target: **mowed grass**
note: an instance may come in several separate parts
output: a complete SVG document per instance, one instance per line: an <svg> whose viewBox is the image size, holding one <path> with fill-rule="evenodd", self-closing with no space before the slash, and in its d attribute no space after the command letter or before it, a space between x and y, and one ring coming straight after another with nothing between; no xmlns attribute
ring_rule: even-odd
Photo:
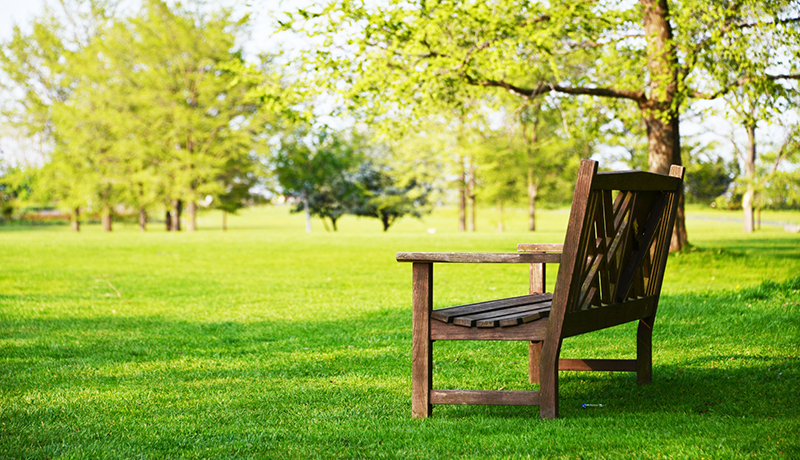
<svg viewBox="0 0 800 460"><path fill-rule="evenodd" d="M692 250L670 256L654 337L654 383L639 388L633 374L561 372L561 419L541 421L536 407L437 406L430 420L410 419L411 267L393 260L397 251L514 251L518 242L562 242L567 211L542 211L537 233L524 232L524 213L514 210L506 215L507 233L495 232L496 216L490 209L481 213L476 234L457 233L455 211L446 208L421 221L406 218L384 234L375 220L344 218L338 234L326 233L317 220L312 235L305 234L302 218L281 207L266 207L229 218L229 232L220 232L218 214L202 215L198 233L165 233L159 223L143 234L131 225L117 225L110 235L89 224L77 235L62 226L0 228L0 458L800 458L800 236L771 225L752 235L741 234L739 223L688 220ZM525 343L436 343L434 385L440 388L527 389ZM435 303L440 306L526 293L526 266L435 266ZM562 356L632 358L635 350L635 324L565 340ZM783 220L797 220L797 213L786 213ZM547 270L552 286L557 267ZM582 410L582 403L605 405Z"/></svg>

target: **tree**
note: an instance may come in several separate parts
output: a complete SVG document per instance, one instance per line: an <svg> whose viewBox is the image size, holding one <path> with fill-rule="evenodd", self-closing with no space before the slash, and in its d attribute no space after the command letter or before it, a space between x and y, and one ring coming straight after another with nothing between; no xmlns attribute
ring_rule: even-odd
<svg viewBox="0 0 800 460"><path fill-rule="evenodd" d="M173 9L160 0L147 0L141 14L131 21L131 41L136 50L140 50L138 65L147 70L132 73L129 78L139 86L155 89L150 120L154 122L148 138L161 146L163 158L161 164L167 175L169 184L167 192L174 205L173 213L177 214L182 201L186 202L189 231L196 229L196 201L203 196L224 194L226 186L217 179L228 177L223 172L234 164L244 164L251 161L250 152L254 145L253 120L259 108L259 100L249 94L256 85L251 79L241 78L236 70L243 66L242 52L236 49L236 36L246 28L248 17L235 21L229 8L209 14L177 7Z"/></svg>
<svg viewBox="0 0 800 460"><path fill-rule="evenodd" d="M759 121L766 121L784 111L788 101L783 96L785 88L772 82L764 82L769 86L769 90L754 91L750 88L737 88L729 93L725 99L728 110L736 122L745 128L747 136L746 149L741 149L732 137L731 139L736 153L743 166L744 174L744 192L742 198L743 220L743 231L747 233L753 232L755 220L754 211L756 204L756 197L759 180L757 173L757 143L756 134Z"/></svg>
<svg viewBox="0 0 800 460"><path fill-rule="evenodd" d="M756 165L757 171L754 182L755 198L755 205L758 217L758 227L760 228L760 216L761 208L765 206L776 209L795 209L800 208L800 131L795 121L795 125L785 126L786 134L778 144L774 143L769 144L761 156L761 161ZM746 186L752 184L748 180Z"/></svg>
<svg viewBox="0 0 800 460"><path fill-rule="evenodd" d="M419 218L425 213L430 211L428 199L432 190L432 186L420 182L414 178L398 179L399 175L387 164L381 164L369 158L360 164L356 177L358 183L362 189L362 193L352 213L358 216L377 218L382 224L384 233L401 218L408 215Z"/></svg>
<svg viewBox="0 0 800 460"><path fill-rule="evenodd" d="M550 93L625 101L636 107L647 128L649 167L650 171L667 174L670 164L681 164L679 117L690 98L710 99L720 97L734 88L766 81L798 78L798 13L794 1L758 2L754 0L731 2L647 0L620 3L555 1L543 3L511 0L484 2L389 0L378 5L338 0L317 11L299 10L284 23L285 28L303 29L307 34L326 36L330 45L326 50L315 49L308 57L324 75L331 88L342 87L354 105L377 107L382 113L397 113L397 107L421 107L433 100L448 102L462 92L483 88L505 91L531 101ZM786 73L771 72L773 60L759 59L743 75L731 80L728 74L715 72L719 56L747 54L751 31L770 29L781 48L770 48L792 58L785 61ZM672 249L679 249L687 240L682 204L673 235ZM552 69L552 75L535 71L543 67Z"/></svg>
<svg viewBox="0 0 800 460"><path fill-rule="evenodd" d="M72 1L64 0L60 2L63 11L74 11L68 24L55 11L47 5L43 14L32 22L29 33L24 33L20 27L15 26L12 37L0 47L0 71L5 78L0 78L5 94L3 112L4 123L29 139L36 138L51 158L39 176L34 193L39 199L59 199L59 207L71 215L73 230L79 230L79 217L80 207L85 205L92 195L93 181L88 165L82 158L70 159L62 151L52 151L58 142L56 138L57 131L54 119L56 107L67 102L75 88L77 75L73 64L92 38L108 18L110 7L106 2L96 1L90 9L79 8L84 4L81 0Z"/></svg>
<svg viewBox="0 0 800 460"><path fill-rule="evenodd" d="M218 179L220 183L225 184L225 190L215 198L211 197L211 202L213 207L222 211L222 230L227 231L227 215L236 213L243 208L251 204L264 201L264 197L252 191L255 186L261 184L262 179L255 166L258 162L254 157L250 163L233 162L225 168L223 173L226 177Z"/></svg>
<svg viewBox="0 0 800 460"><path fill-rule="evenodd" d="M67 205L74 216L89 202L101 204L104 229L111 230L111 208L120 203L139 211L141 229L145 228L148 208L163 201L172 210L169 228L178 230L184 201L189 215L188 230L195 229L196 199L209 195L222 196L249 180L240 175L253 170L253 151L264 128L257 116L265 98L252 92L262 84L266 75L244 61L243 54L236 46L236 38L245 32L249 18L234 19L230 8L207 13L201 8L170 7L161 0L146 0L133 16L114 17L111 5L95 0L62 0L62 16L49 10L34 22L30 35L17 30L11 40L3 45L0 61L11 95L19 95L6 106L4 116L29 136L41 136L53 149L45 171L52 176L41 183L53 188L49 196Z"/></svg>
<svg viewBox="0 0 800 460"><path fill-rule="evenodd" d="M17 208L24 202L29 199L35 186L36 176L24 168L18 167L4 168L0 162L0 223L11 219Z"/></svg>
<svg viewBox="0 0 800 460"><path fill-rule="evenodd" d="M349 140L345 133L338 133L326 128L315 130L307 126L301 125L280 137L280 144L275 147L271 160L276 184L275 192L300 200L294 212L304 212L306 220L306 231L311 232L311 216L315 215L323 219L329 218L335 231L336 221L350 208L351 198L355 193L355 187L347 175L359 163L361 139L351 134Z"/></svg>
<svg viewBox="0 0 800 460"><path fill-rule="evenodd" d="M709 205L717 198L727 192L738 175L739 171L735 162L727 161L720 156L712 153L715 145L705 146L696 144L693 149L687 147L692 146L684 143L686 164L686 171L685 184L687 201Z"/></svg>

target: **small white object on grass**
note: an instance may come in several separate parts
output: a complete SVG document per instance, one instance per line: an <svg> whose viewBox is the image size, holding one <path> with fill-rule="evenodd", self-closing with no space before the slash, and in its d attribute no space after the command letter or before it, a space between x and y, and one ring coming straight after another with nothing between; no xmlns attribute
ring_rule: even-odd
<svg viewBox="0 0 800 460"><path fill-rule="evenodd" d="M436 233L436 229L434 228L430 228L427 230L429 234L433 234Z"/></svg>

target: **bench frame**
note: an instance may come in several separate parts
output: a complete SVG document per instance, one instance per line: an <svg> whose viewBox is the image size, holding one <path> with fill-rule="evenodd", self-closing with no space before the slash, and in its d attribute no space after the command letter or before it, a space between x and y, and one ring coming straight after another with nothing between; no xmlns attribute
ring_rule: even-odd
<svg viewBox="0 0 800 460"><path fill-rule="evenodd" d="M582 159L564 244L519 244L517 253L397 253L397 261L413 263L412 376L412 414L416 419L431 416L433 404L539 405L541 418L553 419L558 417L558 370L637 372L637 385L652 382L652 333L677 205L681 195L684 167L672 165L669 176L635 171L597 173L597 162ZM550 316L512 327L481 328L460 326L433 320L433 263L529 263L530 277L529 294L545 293L546 263L560 263ZM505 391L437 390L432 388L432 347L435 340L512 340L529 342L529 383L540 383L540 391ZM636 359L559 359L560 349L565 338L638 320ZM615 202L611 203L611 190L620 191Z"/></svg>

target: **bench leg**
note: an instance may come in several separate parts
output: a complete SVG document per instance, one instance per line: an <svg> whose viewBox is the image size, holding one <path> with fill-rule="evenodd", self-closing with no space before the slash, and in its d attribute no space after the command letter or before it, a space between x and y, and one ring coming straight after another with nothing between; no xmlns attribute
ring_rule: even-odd
<svg viewBox="0 0 800 460"><path fill-rule="evenodd" d="M432 383L432 345L430 329L430 316L432 307L433 263L413 263L413 293L412 338L412 417L417 418L425 418L431 415L432 407L430 398Z"/></svg>
<svg viewBox="0 0 800 460"><path fill-rule="evenodd" d="M542 353L542 341L531 341L529 344L529 383L533 384L540 383L540 364ZM529 293L532 294L544 293L546 280L546 265L542 263L532 263L529 267Z"/></svg>
<svg viewBox="0 0 800 460"><path fill-rule="evenodd" d="M529 341L529 383L534 384L540 383L540 364L542 352L542 341Z"/></svg>
<svg viewBox="0 0 800 460"><path fill-rule="evenodd" d="M637 333L637 361L636 365L637 373L637 385L643 385L648 384L652 382L652 330L655 317L649 317L639 321Z"/></svg>
<svg viewBox="0 0 800 460"><path fill-rule="evenodd" d="M559 409L558 386L558 365L561 343L559 339L558 343L544 343L542 349L542 356L540 364L540 392L541 396L540 411L540 417L543 419L553 419L558 418Z"/></svg>

